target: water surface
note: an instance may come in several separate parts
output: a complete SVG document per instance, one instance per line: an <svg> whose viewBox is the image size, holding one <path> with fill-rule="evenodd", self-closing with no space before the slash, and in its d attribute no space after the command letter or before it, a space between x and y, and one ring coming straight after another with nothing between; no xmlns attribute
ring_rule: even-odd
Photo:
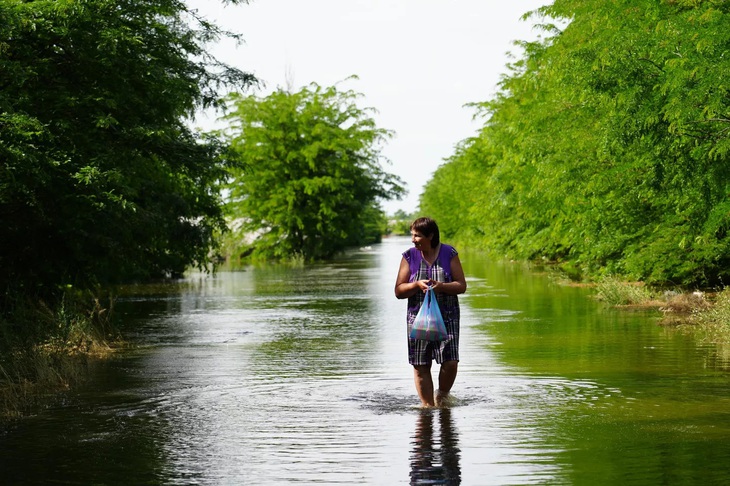
<svg viewBox="0 0 730 486"><path fill-rule="evenodd" d="M568 287L526 266L491 263L481 255L461 252L470 290L462 298L462 360L451 409L420 410L406 353L405 302L393 298L393 287L401 254L409 245L409 239L394 238L331 262L296 268L281 266L190 277L168 285L128 288L115 307L134 349L110 361L95 364L88 382L0 433L0 470L6 484L418 484L498 485L503 484L726 484L730 482L730 383L727 360L715 351L658 326L656 312L608 309L590 297L590 289Z"/></svg>

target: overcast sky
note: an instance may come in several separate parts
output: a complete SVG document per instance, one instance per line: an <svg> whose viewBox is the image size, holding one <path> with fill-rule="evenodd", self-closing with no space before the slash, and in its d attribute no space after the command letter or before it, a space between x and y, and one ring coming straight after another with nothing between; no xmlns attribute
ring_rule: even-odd
<svg viewBox="0 0 730 486"><path fill-rule="evenodd" d="M532 40L539 34L529 21L519 20L523 14L550 2L541 0L253 0L248 5L224 6L218 0L187 0L190 6L223 27L241 33L246 43L237 47L229 42L220 43L212 51L219 59L256 75L266 86L255 93L264 96L278 87L293 85L295 90L312 82L329 87L355 74L359 79L345 82L340 86L364 94L360 107L375 107L378 126L396 132L381 152L392 162L384 170L398 175L406 182L409 193L403 200L384 202L383 207L389 215L399 208L409 213L417 209L419 194L433 173L453 152L456 143L475 134L481 123L472 120L475 111L463 104L491 99L509 60L507 52L519 53L512 43L516 40ZM196 120L196 126L211 129L215 121L204 116Z"/></svg>

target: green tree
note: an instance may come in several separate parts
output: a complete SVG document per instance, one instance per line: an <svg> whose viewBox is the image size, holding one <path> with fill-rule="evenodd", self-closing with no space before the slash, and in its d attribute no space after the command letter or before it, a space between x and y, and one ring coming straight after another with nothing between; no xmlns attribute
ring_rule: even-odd
<svg viewBox="0 0 730 486"><path fill-rule="evenodd" d="M255 236L251 248L259 257L279 259L300 255L307 259L327 258L348 247L377 241L385 229L385 218L378 201L400 197L404 190L398 177L384 171L381 164L385 160L380 151L381 145L392 133L377 127L369 109L356 106L361 94L312 84L295 93L280 89L265 97L235 95L231 97L231 109L226 118L230 122L229 139L233 159L242 167L231 171L229 214L240 224L235 237L239 242Z"/></svg>
<svg viewBox="0 0 730 486"><path fill-rule="evenodd" d="M512 64L495 98L479 105L486 122L479 136L467 142L435 175L420 204L476 245L487 247L511 258L544 258L569 262L589 274L618 273L657 284L709 285L730 278L729 130L730 90L724 80L730 71L730 6L727 2L676 0L558 0L539 11L545 21L557 20L560 28L545 22L547 38L533 43L522 43L525 55ZM468 208L442 194L445 183L469 201Z"/></svg>
<svg viewBox="0 0 730 486"><path fill-rule="evenodd" d="M226 174L221 142L194 134L187 121L200 108L216 104L219 89L226 84L242 89L256 81L251 75L220 64L203 50L208 42L229 34L200 18L178 0L83 0L32 1L0 0L0 222L0 286L6 294L48 292L67 284L79 285L178 274L191 264L202 266L209 262L215 234L224 228L218 185Z"/></svg>
<svg viewBox="0 0 730 486"><path fill-rule="evenodd" d="M418 217L418 212L408 213L402 209L397 209L393 215L389 216L388 226L386 234L391 235L406 235L410 236L410 224Z"/></svg>

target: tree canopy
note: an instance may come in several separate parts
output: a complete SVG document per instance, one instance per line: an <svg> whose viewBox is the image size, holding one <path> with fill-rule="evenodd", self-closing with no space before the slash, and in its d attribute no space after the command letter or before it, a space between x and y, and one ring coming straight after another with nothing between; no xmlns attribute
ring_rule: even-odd
<svg viewBox="0 0 730 486"><path fill-rule="evenodd" d="M299 255L307 259L327 258L348 247L379 241L386 223L378 201L402 196L403 190L400 178L384 171L381 164L386 161L380 152L381 144L392 133L378 127L371 115L373 109L357 107L360 93L312 84L296 92L279 89L265 97L234 95L230 99L228 139L236 166L231 172L228 209L238 228L235 239L239 243L237 253L252 251L260 257L278 259Z"/></svg>
<svg viewBox="0 0 730 486"><path fill-rule="evenodd" d="M241 90L256 80L250 75L219 63L205 52L205 44L227 34L198 16L177 0L72 0L32 1L0 0L0 235L0 286L5 289L52 290L58 286L154 277L182 272L189 264L204 265L209 261L214 234L224 227L218 185L226 174L220 141L199 136L190 129L188 121L198 108L214 105L224 84Z"/></svg>
<svg viewBox="0 0 730 486"><path fill-rule="evenodd" d="M546 36L537 42L520 43L524 54L509 67L496 98L476 105L486 124L476 136L463 142L453 156L437 170L420 200L423 211L437 218L448 235L512 258L558 260L586 275L619 274L657 284L709 285L727 282L730 270L730 85L730 4L721 1L655 0L558 0L534 13L532 18L542 17Z"/></svg>

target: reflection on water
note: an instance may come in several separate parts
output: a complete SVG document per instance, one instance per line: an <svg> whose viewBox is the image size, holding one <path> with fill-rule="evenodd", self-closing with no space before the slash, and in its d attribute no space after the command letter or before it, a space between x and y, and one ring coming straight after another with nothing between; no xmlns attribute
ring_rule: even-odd
<svg viewBox="0 0 730 486"><path fill-rule="evenodd" d="M452 420L451 410L447 408L439 409L423 409L417 415L415 431L413 437L410 461L410 484L415 485L437 484L450 485L456 485L461 483L460 456L457 431ZM437 428L434 427L434 421L438 422Z"/></svg>
<svg viewBox="0 0 730 486"><path fill-rule="evenodd" d="M421 410L406 351L405 302L393 298L393 287L401 253L409 244L408 238L390 240L367 251L350 253L337 261L294 268L279 266L211 276L196 275L169 285L131 287L116 304L132 349L107 362L94 364L88 384L63 395L36 414L0 432L0 483L17 485L56 484L274 485L287 484L456 484L481 485L552 484L582 485L727 484L730 479L730 378L722 351L697 346L690 340L657 327L651 313L610 310L589 298L587 290L562 286L523 267L490 262L477 255L461 254L470 289L462 299L461 369L452 392L456 403L451 409Z"/></svg>

